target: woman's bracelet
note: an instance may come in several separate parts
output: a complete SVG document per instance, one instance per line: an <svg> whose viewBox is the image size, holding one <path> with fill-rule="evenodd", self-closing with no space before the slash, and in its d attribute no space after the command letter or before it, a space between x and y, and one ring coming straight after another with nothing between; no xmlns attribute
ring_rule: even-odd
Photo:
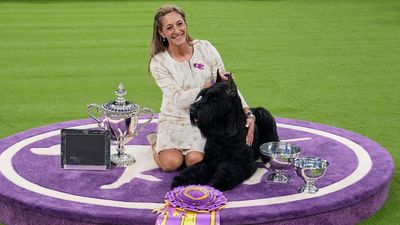
<svg viewBox="0 0 400 225"><path fill-rule="evenodd" d="M255 121L256 118L255 118L254 114L250 111L249 111L245 113L247 117L247 118L251 118Z"/></svg>

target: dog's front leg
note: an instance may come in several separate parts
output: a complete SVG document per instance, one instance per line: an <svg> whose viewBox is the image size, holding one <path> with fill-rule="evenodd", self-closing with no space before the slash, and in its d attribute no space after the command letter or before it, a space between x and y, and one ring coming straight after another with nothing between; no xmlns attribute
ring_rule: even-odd
<svg viewBox="0 0 400 225"><path fill-rule="evenodd" d="M222 191L226 191L232 189L247 179L255 172L256 168L256 162L251 162L246 165L242 165L237 162L223 161L225 162L220 163L217 168L211 181L211 186Z"/></svg>
<svg viewBox="0 0 400 225"><path fill-rule="evenodd" d="M171 185L172 188L179 186L189 185L194 184L206 184L211 178L212 171L210 167L205 164L204 162L200 162L190 167L185 168L179 175L174 177L172 182Z"/></svg>

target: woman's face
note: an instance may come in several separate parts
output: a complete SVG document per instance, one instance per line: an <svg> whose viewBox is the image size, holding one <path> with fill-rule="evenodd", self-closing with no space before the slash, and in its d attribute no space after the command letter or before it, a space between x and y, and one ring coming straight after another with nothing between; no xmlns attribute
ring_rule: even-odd
<svg viewBox="0 0 400 225"><path fill-rule="evenodd" d="M162 26L161 31L159 31L161 36L167 38L169 45L173 45L178 46L182 44L186 43L186 26L185 22L180 14L176 12L170 12L161 18L161 22Z"/></svg>

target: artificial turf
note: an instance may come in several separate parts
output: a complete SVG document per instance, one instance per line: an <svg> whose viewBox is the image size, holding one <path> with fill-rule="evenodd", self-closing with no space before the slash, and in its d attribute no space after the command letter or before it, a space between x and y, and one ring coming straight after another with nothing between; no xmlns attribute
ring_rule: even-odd
<svg viewBox="0 0 400 225"><path fill-rule="evenodd" d="M400 161L398 151L400 127L400 2L396 0L280 0L272 1L176 1L172 2L183 8L187 15L189 34L195 38L208 40L216 46L224 60L227 70L232 72L243 95L251 106L265 106L277 117L293 118L331 125L356 132L378 142L390 152L397 165ZM101 103L114 98L114 91L120 82L124 83L128 92L127 98L143 106L159 110L161 93L148 73L147 68L153 16L156 9L167 1L80 1L76 0L40 1L13 1L1 0L0 8L0 138L31 128L52 123L88 117L86 107L88 103ZM400 204L400 173L396 168L387 203L375 214L361 224L398 224Z"/></svg>

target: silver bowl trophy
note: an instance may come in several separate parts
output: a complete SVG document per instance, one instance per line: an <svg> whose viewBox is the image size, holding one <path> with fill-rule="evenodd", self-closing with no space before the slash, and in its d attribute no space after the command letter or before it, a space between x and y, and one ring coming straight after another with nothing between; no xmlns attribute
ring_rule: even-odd
<svg viewBox="0 0 400 225"><path fill-rule="evenodd" d="M298 190L300 192L315 193L319 190L318 189L315 185L316 180L323 176L324 175L329 164L328 160L321 159L314 157L307 157L303 158L298 158L293 161L293 164L295 168L297 175L301 177L305 182L306 183L301 186L300 186Z"/></svg>
<svg viewBox="0 0 400 225"><path fill-rule="evenodd" d="M301 151L300 147L293 144L281 142L268 142L261 145L260 148L261 153L269 159L269 163L272 171L267 177L267 181L277 183L288 183L290 177L288 173L287 175L287 170L293 168L292 161L298 157Z"/></svg>
<svg viewBox="0 0 400 225"><path fill-rule="evenodd" d="M88 105L88 112L91 118L95 120L100 128L111 131L111 140L117 144L117 153L110 156L111 162L117 166L121 167L125 167L135 162L135 158L130 154L125 153L124 145L137 135L144 127L147 124L153 119L154 113L150 108L141 108L138 104L125 100L124 96L126 95L123 84L120 84L115 92L117 96L116 100L107 102L101 105L93 104ZM147 114L151 116L138 128L138 117ZM101 113L101 120L95 117L91 111L95 108L100 115Z"/></svg>

